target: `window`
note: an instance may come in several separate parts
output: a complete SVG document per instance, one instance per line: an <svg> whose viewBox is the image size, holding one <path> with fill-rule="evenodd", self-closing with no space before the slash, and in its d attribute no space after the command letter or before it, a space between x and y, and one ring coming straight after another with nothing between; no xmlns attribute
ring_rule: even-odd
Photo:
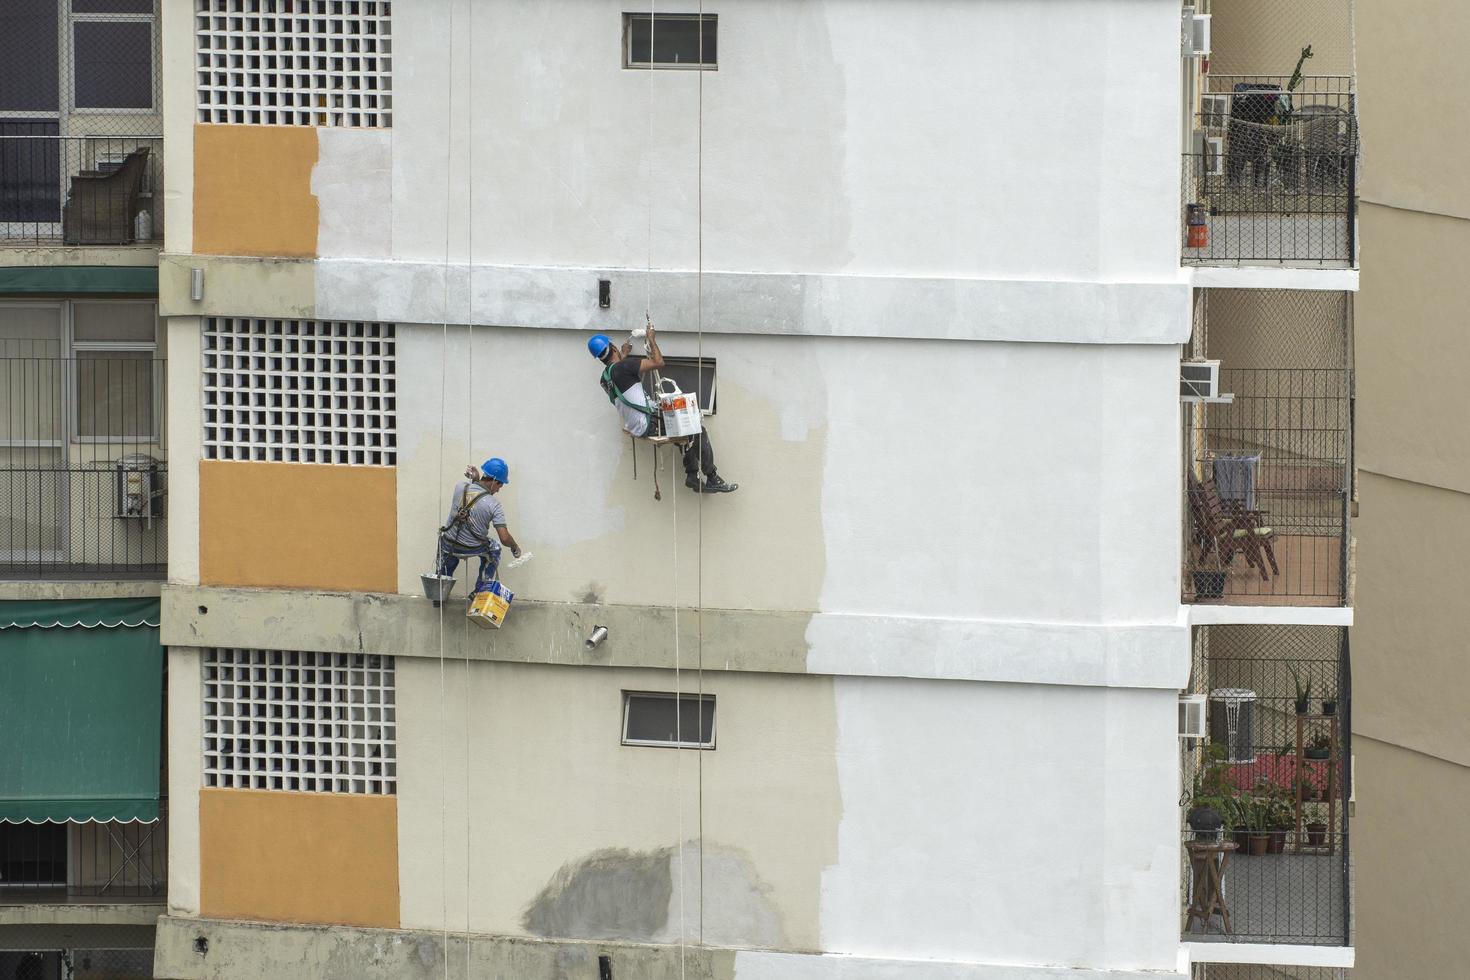
<svg viewBox="0 0 1470 980"><path fill-rule="evenodd" d="M196 70L198 122L389 128L391 124L391 0L296 0L290 3L263 4L258 0L196 0Z"/></svg>
<svg viewBox="0 0 1470 980"><path fill-rule="evenodd" d="M131 21L112 19L101 21L76 19L73 26L73 48L75 105L78 110L103 109L132 109L151 110L153 106L153 25L150 11L146 17Z"/></svg>
<svg viewBox="0 0 1470 980"><path fill-rule="evenodd" d="M717 69L717 14L624 13L624 68L691 69Z"/></svg>
<svg viewBox="0 0 1470 980"><path fill-rule="evenodd" d="M67 880L67 825L52 823L0 823L0 889L51 887L65 887Z"/></svg>
<svg viewBox="0 0 1470 980"><path fill-rule="evenodd" d="M396 352L393 324L353 322L210 318L205 321L203 353L204 455L206 459L371 465L396 465Z"/></svg>
<svg viewBox="0 0 1470 980"><path fill-rule="evenodd" d="M211 787L387 795L396 793L396 699L394 658L374 655L240 649L205 649L203 663L204 707L204 786Z"/></svg>
<svg viewBox="0 0 1470 980"><path fill-rule="evenodd" d="M714 730L715 697L711 695L683 694L678 695L668 692L630 692L624 691L622 745L715 749Z"/></svg>
<svg viewBox="0 0 1470 980"><path fill-rule="evenodd" d="M714 416L716 409L716 360L710 357L665 357L665 366L657 371L661 378L673 380L684 393L697 392L701 415ZM653 382L650 375L645 375L645 385L651 395Z"/></svg>
<svg viewBox="0 0 1470 980"><path fill-rule="evenodd" d="M72 308L73 372L75 435L80 441L116 441L157 440L161 407L158 403L161 387L156 358L157 307L151 303L73 301Z"/></svg>

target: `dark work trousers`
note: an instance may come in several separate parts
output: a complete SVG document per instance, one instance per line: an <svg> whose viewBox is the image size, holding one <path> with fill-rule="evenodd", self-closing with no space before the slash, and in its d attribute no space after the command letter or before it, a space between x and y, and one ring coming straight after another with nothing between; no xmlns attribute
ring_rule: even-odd
<svg viewBox="0 0 1470 980"><path fill-rule="evenodd" d="M713 479L717 477L716 465L708 431L702 425L701 434L691 437L683 449L683 465L687 477L703 473L706 479ZM663 435L664 429L661 414L652 418L652 426L648 435Z"/></svg>

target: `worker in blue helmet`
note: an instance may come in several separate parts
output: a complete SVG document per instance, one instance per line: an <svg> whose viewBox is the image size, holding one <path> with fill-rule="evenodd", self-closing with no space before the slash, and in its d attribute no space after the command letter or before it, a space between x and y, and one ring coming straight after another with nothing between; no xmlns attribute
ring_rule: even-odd
<svg viewBox="0 0 1470 980"><path fill-rule="evenodd" d="M588 340L588 351L604 365L600 385L619 413L625 430L636 438L663 435L662 416L648 395L642 382L644 375L663 367L665 363L658 346L655 328L649 323L646 334L647 356L636 356L631 353L631 340L619 348L605 335L596 335ZM685 485L696 492L723 493L735 491L739 484L727 482L718 474L708 433L707 429L685 441L683 448L683 464L686 475Z"/></svg>
<svg viewBox="0 0 1470 980"><path fill-rule="evenodd" d="M452 577L461 559L475 557L480 559L479 572L471 595L484 591L495 578L503 545L510 548L513 556L520 557L521 549L508 529L504 509L495 494L509 482L508 465L501 458L490 458L480 467L471 466L466 472L466 479L456 484L450 503L449 516L439 532L438 574Z"/></svg>

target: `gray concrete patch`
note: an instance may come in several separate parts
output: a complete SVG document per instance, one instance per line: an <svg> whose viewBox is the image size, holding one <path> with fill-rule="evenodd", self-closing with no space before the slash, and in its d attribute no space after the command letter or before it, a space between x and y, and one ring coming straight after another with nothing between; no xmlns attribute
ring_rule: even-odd
<svg viewBox="0 0 1470 980"><path fill-rule="evenodd" d="M599 850L574 863L565 864L527 908L522 922L529 932L546 937L595 939L608 937L647 942L656 938L668 924L670 898L674 891L671 870L672 846L643 852L614 848Z"/></svg>

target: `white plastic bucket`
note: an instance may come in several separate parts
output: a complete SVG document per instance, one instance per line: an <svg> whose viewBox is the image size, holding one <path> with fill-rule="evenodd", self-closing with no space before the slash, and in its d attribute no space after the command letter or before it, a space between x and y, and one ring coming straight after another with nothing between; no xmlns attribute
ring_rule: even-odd
<svg viewBox="0 0 1470 980"><path fill-rule="evenodd" d="M680 437L698 435L702 430L702 421L696 393L683 393L672 379L665 378L660 381L657 393L665 436Z"/></svg>

